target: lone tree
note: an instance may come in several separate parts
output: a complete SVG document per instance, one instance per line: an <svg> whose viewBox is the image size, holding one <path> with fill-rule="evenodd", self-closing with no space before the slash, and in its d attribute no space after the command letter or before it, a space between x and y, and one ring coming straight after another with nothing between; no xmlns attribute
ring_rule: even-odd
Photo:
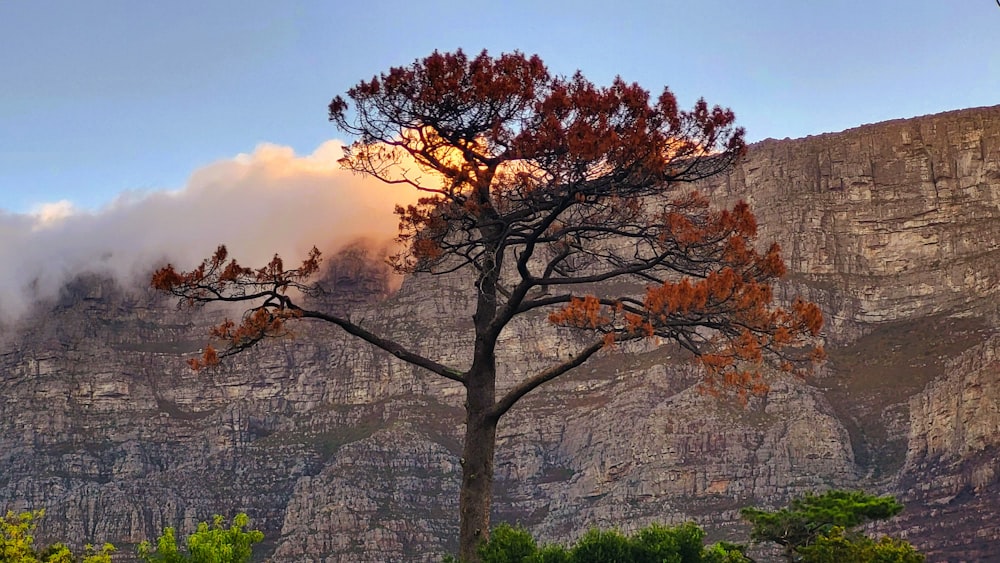
<svg viewBox="0 0 1000 563"><path fill-rule="evenodd" d="M472 58L461 52L439 53L364 81L329 103L329 120L357 139L346 151L341 165L385 182L406 184L423 193L417 204L398 208L402 249L390 262L401 273L440 274L465 269L474 273L474 348L465 365L446 365L435 359L435 351L412 349L341 314L309 308L298 296L313 289L321 255L315 248L299 267L288 270L279 257L258 270L228 260L225 247L187 273L168 265L155 273L151 284L192 304L222 301L249 303L241 322L225 321L212 335L226 344L220 352L210 346L191 366L201 369L286 331L286 324L308 319L328 322L404 361L466 387L466 418L460 500L460 558L477 560L476 545L488 535L496 433L499 420L521 397L624 341L656 337L677 343L704 365L706 390L729 389L742 396L767 389L760 367L768 360L790 372L822 351L810 344L823 323L817 306L799 299L784 309L773 304L772 283L785 272L776 243L761 252L755 247L756 221L745 202L727 210L712 210L706 198L682 185L726 171L744 151L744 139L731 111L698 101L691 111L681 111L668 88L655 98L639 86L616 79L610 87L597 87L578 73L571 77L552 76L539 58L514 52L494 58L484 52ZM499 335L515 316L546 313L552 324L578 330L589 340L565 358L497 393L497 353Z"/></svg>

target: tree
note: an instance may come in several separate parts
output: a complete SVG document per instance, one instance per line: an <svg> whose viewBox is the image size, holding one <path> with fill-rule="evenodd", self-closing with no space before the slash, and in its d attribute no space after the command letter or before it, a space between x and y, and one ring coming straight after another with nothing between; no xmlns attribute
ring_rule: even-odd
<svg viewBox="0 0 1000 563"><path fill-rule="evenodd" d="M850 543L850 538L844 538L843 533L871 521L888 519L902 511L903 506L890 496L878 497L859 491L832 490L818 495L809 493L790 502L789 506L773 512L754 508L743 508L740 515L752 524L751 539L757 542L773 542L783 546L786 560L795 561L819 541L824 547L812 550L813 553L832 552L839 543ZM828 537L835 529L840 531Z"/></svg>
<svg viewBox="0 0 1000 563"><path fill-rule="evenodd" d="M798 299L787 308L774 306L771 284L785 272L778 245L757 251L755 218L744 202L729 210L713 210L706 198L681 186L727 170L744 151L743 129L735 127L733 112L698 101L691 111L681 111L668 88L655 98L639 86L616 79L610 87L597 87L578 73L569 78L551 75L539 58L518 53L469 57L461 51L431 56L361 82L346 93L352 104L338 96L329 104L329 119L356 139L341 161L344 167L387 182L407 184L424 195L415 205L397 207L403 250L390 261L399 272L435 275L465 269L474 273L474 347L465 365L444 365L429 351L412 349L339 313L312 309L295 295L315 289L311 278L320 270L320 253L315 248L299 267L287 269L279 257L258 270L228 260L225 246L192 271L177 271L171 264L154 273L152 285L195 305L218 301L250 303L241 322L227 321L212 331L224 350L209 347L191 366L202 368L286 331L290 321L325 321L432 374L462 384L466 392L460 516L460 556L474 561L478 542L488 535L496 432L499 419L526 394L625 341L654 337L673 342L690 352L705 368L705 390L731 390L741 397L767 389L761 365L767 359L789 371L822 351L807 344L819 333L823 317L815 305ZM498 393L496 352L499 335L515 316L542 314L559 327L576 330L588 340L566 358Z"/></svg>
<svg viewBox="0 0 1000 563"><path fill-rule="evenodd" d="M195 532L188 536L186 542L186 553L178 546L174 528L168 526L158 538L155 548L148 542L142 542L138 548L138 558L147 563L248 563L252 556L252 545L263 541L263 533L258 530L246 530L250 520L245 513L239 513L233 518L231 527L226 527L222 516L215 514L211 528L207 522L200 522Z"/></svg>
<svg viewBox="0 0 1000 563"><path fill-rule="evenodd" d="M106 543L98 550L87 544L81 557L74 555L71 549L63 543L55 543L40 551L35 547L33 534L38 520L45 516L44 509L16 514L10 510L0 520L0 563L74 563L78 561L85 563L111 563L111 555L116 549L112 544Z"/></svg>

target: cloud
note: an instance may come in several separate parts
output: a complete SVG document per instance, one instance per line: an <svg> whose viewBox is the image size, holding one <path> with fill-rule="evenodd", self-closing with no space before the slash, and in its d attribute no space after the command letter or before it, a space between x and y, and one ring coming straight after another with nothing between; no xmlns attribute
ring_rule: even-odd
<svg viewBox="0 0 1000 563"><path fill-rule="evenodd" d="M195 171L181 190L123 194L99 212L79 211L68 200L44 205L27 214L0 213L0 261L5 271L0 278L0 321L10 321L27 312L32 302L57 296L59 289L74 276L87 272L111 275L124 284L145 283L153 268L170 262L183 269L191 268L213 252L217 244L226 244L232 256L246 265L264 265L276 252L293 264L314 245L328 255L358 238L370 238L380 242L393 238L397 227L393 204L413 202L417 197L412 189L389 185L342 170L337 163L343 144L329 140L307 156L297 156L291 148L269 144L260 145L254 152L211 164Z"/></svg>
<svg viewBox="0 0 1000 563"><path fill-rule="evenodd" d="M71 201L66 200L62 200L58 202L45 204L38 207L32 214L36 221L35 229L43 229L47 226L58 222L69 217L75 213L75 209Z"/></svg>

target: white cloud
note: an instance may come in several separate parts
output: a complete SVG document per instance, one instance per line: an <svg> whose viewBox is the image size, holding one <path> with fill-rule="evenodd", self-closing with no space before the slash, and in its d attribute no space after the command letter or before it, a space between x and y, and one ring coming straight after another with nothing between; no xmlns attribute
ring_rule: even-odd
<svg viewBox="0 0 1000 563"><path fill-rule="evenodd" d="M35 218L35 230L43 229L73 215L76 211L72 203L67 200L62 200L57 202L45 204L38 206L30 215Z"/></svg>
<svg viewBox="0 0 1000 563"><path fill-rule="evenodd" d="M80 211L67 200L44 205L27 214L6 214L0 210L0 261L4 271L0 278L0 320L10 320L24 313L33 301L53 297L72 276L85 272L107 273L124 283L145 283L153 269L170 261L180 268L189 269L211 254L218 244L226 244L232 256L247 265L264 265L276 252L293 264L315 245L327 254L362 236L386 241L396 234L397 220L393 213L394 204L414 202L416 194L406 188L385 185L340 169L336 159L342 155L340 142L328 141L307 156L296 156L291 148L264 143L253 152L211 164L194 172L183 189L142 194L126 193L98 212Z"/></svg>

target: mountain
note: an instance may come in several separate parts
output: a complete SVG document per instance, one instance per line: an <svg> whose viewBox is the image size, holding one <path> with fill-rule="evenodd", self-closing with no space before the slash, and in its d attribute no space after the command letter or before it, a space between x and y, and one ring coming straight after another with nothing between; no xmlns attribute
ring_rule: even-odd
<svg viewBox="0 0 1000 563"><path fill-rule="evenodd" d="M674 348L649 342L600 357L522 400L500 424L494 519L521 522L546 539L567 540L593 525L634 528L652 521L697 520L716 538L746 538L737 510L744 505L777 506L805 491L837 487L896 494L907 504L903 516L880 529L905 537L937 560L984 560L1000 537L1000 109L999 105L869 125L839 133L756 143L734 171L696 186L723 206L745 198L761 221L761 240L781 243L790 271L779 293L806 296L824 308L829 361L807 380L778 376L769 394L744 406L697 392L698 371ZM296 334L235 357L221 370L195 374L184 364L227 311L182 309L158 294L85 273L63 288L60 297L0 331L0 509L47 508L40 536L129 545L172 525L188 530L214 513L247 512L267 537L263 550L276 561L435 561L456 545L461 419L461 387L416 370L325 325L299 325ZM462 290L462 274L407 277L397 292L385 268L356 248L330 259L323 306L354 311L352 316L446 362L461 365L471 347L471 295ZM510 379L538 368L572 344L572 336L531 317L516 322L504 333L500 372Z"/></svg>

